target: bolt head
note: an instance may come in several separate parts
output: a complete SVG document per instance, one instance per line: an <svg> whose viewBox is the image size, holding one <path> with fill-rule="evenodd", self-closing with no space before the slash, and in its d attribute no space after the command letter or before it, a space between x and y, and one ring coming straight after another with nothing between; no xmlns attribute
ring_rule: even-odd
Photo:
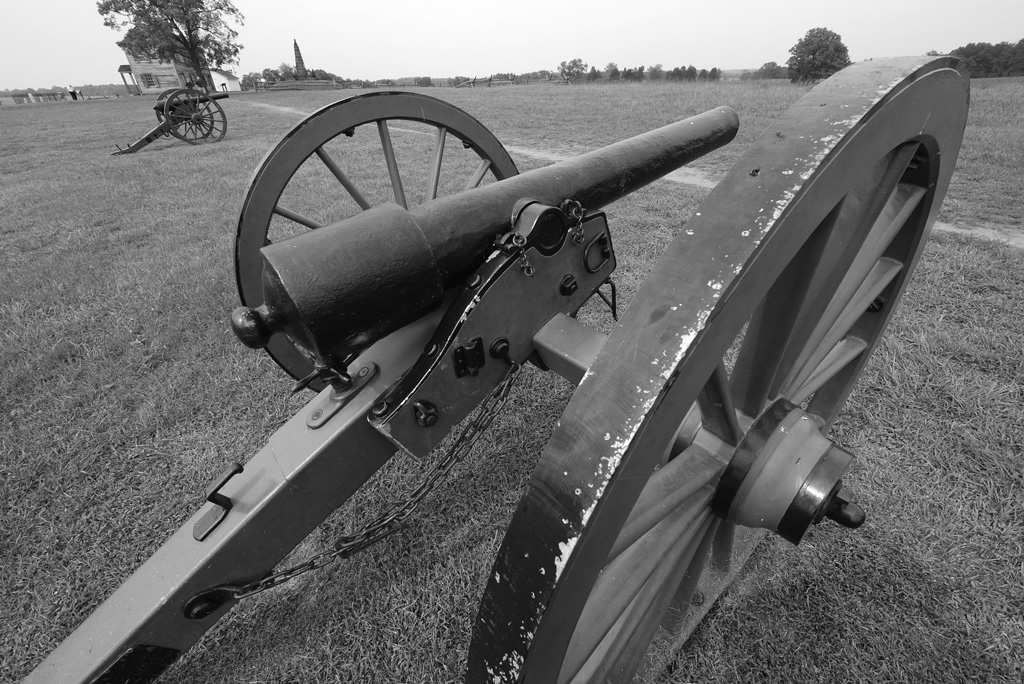
<svg viewBox="0 0 1024 684"><path fill-rule="evenodd" d="M506 338L497 338L492 344L490 348L490 353L493 358L501 359L507 357L510 351L510 344Z"/></svg>

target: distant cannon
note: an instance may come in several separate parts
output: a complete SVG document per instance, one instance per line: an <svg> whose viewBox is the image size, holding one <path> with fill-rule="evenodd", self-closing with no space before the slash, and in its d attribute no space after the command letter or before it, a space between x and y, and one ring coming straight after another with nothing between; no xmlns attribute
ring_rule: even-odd
<svg viewBox="0 0 1024 684"><path fill-rule="evenodd" d="M228 93L217 93L207 94L196 90L186 89L169 89L160 94L154 108L158 125L144 136L123 149L119 146L114 155L134 153L161 137L169 135L191 144L197 144L218 142L225 136L227 128L226 114L216 100L228 98Z"/></svg>
<svg viewBox="0 0 1024 684"><path fill-rule="evenodd" d="M466 683L631 682L655 636L677 650L718 595L728 586L765 529L796 543L825 517L854 529L865 519L841 480L853 456L827 436L908 285L949 185L968 116L969 82L962 61L947 57L876 60L851 66L808 93L758 139L677 233L608 335L574 317L617 267L610 225L599 209L730 140L738 127L737 114L725 106L569 160L521 174L495 136L465 112L434 98L408 93L369 93L328 105L300 123L262 160L239 216L235 265L242 305L232 315L233 330L246 345L264 349L303 386L320 391L246 463L231 466L212 481L201 509L31 674L25 684L143 684L154 681L238 602L389 538L486 430L527 363L578 385L535 466L489 573L467 652ZM423 479L407 498L298 565L275 570L279 562L390 459L397 447L423 460ZM423 145L422 194L414 198L406 140ZM391 184L367 183L361 168L375 163ZM448 186L441 179L445 160L465 156ZM374 155L347 154L348 144L374 146Z"/></svg>

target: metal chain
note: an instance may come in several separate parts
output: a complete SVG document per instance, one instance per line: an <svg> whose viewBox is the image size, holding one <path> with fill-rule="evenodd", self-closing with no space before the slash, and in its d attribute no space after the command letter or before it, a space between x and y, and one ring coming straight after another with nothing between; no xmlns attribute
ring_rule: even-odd
<svg viewBox="0 0 1024 684"><path fill-rule="evenodd" d="M564 214L568 217L575 220L576 223L568 230L568 234L571 240L574 244L579 245L584 241L583 221L586 211L578 200L567 199L562 204L561 208Z"/></svg>
<svg viewBox="0 0 1024 684"><path fill-rule="evenodd" d="M506 252L510 248L500 244L498 248L507 253L512 254L518 252L519 258L519 266L523 273L528 277L532 277L536 271L527 259L525 252L525 246L527 242L527 237L520 233L512 232L508 234L508 240L511 246L511 252Z"/></svg>
<svg viewBox="0 0 1024 684"><path fill-rule="evenodd" d="M320 553L300 564L240 587L233 588L232 594L235 599L242 599L275 587L309 571L327 566L340 558L346 558L382 540L402 527L406 520L417 508L422 501L451 470L468 455L477 441L487 429L506 403L513 385L522 367L519 363L509 360L512 367L505 379L495 388L481 404L474 419L464 427L458 438L445 455L433 468L405 502L395 507L386 514L368 524L355 534L339 537L335 542L333 550Z"/></svg>

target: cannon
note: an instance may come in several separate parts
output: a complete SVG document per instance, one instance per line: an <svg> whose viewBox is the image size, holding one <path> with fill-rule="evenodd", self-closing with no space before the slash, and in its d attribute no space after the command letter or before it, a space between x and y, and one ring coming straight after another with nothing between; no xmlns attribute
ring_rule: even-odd
<svg viewBox="0 0 1024 684"><path fill-rule="evenodd" d="M238 219L235 268L242 305L232 313L232 326L243 344L266 351L303 387L318 393L247 462L232 465L213 480L197 513L28 676L27 682L152 682L240 601L387 539L483 434L528 366L559 374L577 387L540 456L488 575L467 655L465 682L631 682L655 636L677 650L703 614L690 599L699 590L707 606L724 591L760 536L770 531L796 544L825 517L855 529L866 517L842 479L854 455L827 436L894 311L921 254L953 172L967 117L970 84L962 62L946 57L876 60L853 65L813 89L757 140L680 230L620 315L610 283L617 261L611 223L599 209L733 138L737 115L726 106L558 164L520 174L505 150L479 122L450 104L412 93L370 93L328 105L292 129L258 167ZM299 565L277 569L282 559L398 451L409 452L423 463L423 481L405 500ZM362 156L341 156L344 143L359 141L377 144L390 184L383 189L365 185L357 172ZM408 158L396 134L409 127L425 146L422 194L414 196L397 160ZM608 301L617 320L605 334L578 314L595 293ZM462 148L461 172L441 181L444 160Z"/></svg>
<svg viewBox="0 0 1024 684"><path fill-rule="evenodd" d="M191 144L197 144L219 142L226 135L227 123L225 112L216 100L228 98L228 93L207 93L187 88L166 90L158 96L157 102L154 106L158 125L141 138L122 149L119 145L113 155L129 154L138 151L161 137L171 136Z"/></svg>

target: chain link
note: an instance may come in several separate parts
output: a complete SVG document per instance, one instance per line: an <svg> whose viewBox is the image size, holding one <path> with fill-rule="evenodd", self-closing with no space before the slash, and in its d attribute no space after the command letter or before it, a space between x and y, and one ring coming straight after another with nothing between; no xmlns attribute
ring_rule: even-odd
<svg viewBox="0 0 1024 684"><path fill-rule="evenodd" d="M568 230L568 234L573 244L579 245L583 243L584 239L583 220L586 212L579 201L570 199L566 199L562 204L561 208L564 214L569 218L575 220L575 224Z"/></svg>
<svg viewBox="0 0 1024 684"><path fill-rule="evenodd" d="M400 529L422 501L452 469L468 455L477 441L504 407L522 365L510 360L511 369L504 379L481 404L473 420L465 426L457 439L445 455L412 493L407 500L384 515L368 524L355 534L339 537L335 542L333 550L322 552L302 563L246 585L232 589L232 596L236 599L242 599L273 588L309 571L325 567L340 558L346 558L380 541Z"/></svg>

